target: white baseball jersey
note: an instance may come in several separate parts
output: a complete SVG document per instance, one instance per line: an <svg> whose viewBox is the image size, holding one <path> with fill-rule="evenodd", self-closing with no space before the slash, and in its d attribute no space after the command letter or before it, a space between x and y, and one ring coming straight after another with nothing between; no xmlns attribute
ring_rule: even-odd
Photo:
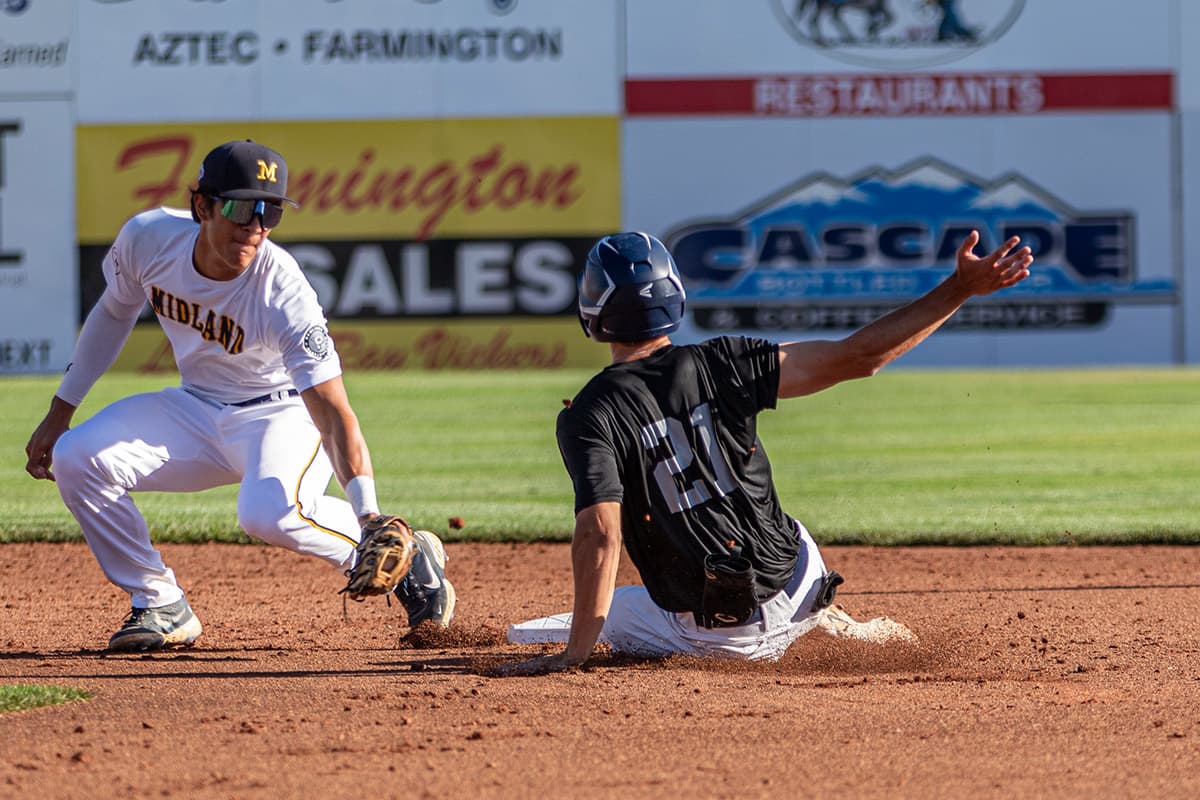
<svg viewBox="0 0 1200 800"><path fill-rule="evenodd" d="M340 362L327 330L325 318L315 293L293 256L267 239L263 242L248 269L233 280L215 281L202 275L190 266L199 228L187 212L162 208L137 214L124 225L102 265L109 291L120 304L131 305L148 300L171 344L184 388L198 396L223 403L233 403L293 387L302 391L341 374Z"/></svg>
<svg viewBox="0 0 1200 800"><path fill-rule="evenodd" d="M341 375L341 367L316 296L293 257L265 239L247 269L232 280L214 281L195 271L193 253L200 227L185 211L159 209L138 214L124 225L102 266L109 286L85 324L74 359L80 362L66 374L58 395L76 406L124 341L138 310L148 301L172 345L183 385L124 398L61 435L54 449L56 484L108 579L130 593L135 608L169 606L184 594L152 543L148 525L130 495L140 491L189 492L238 483L237 519L244 530L257 539L321 558L341 571L351 566L360 533L356 514L346 500L324 494L334 471L303 399L285 392L292 388L302 391Z"/></svg>

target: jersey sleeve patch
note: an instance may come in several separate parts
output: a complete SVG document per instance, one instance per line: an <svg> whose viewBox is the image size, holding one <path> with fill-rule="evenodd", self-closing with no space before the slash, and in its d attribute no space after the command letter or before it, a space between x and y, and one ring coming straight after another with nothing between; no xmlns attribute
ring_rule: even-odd
<svg viewBox="0 0 1200 800"><path fill-rule="evenodd" d="M306 330L302 340L303 349L308 355L317 360L324 361L328 359L333 352L332 341L326 326L319 324L313 324Z"/></svg>

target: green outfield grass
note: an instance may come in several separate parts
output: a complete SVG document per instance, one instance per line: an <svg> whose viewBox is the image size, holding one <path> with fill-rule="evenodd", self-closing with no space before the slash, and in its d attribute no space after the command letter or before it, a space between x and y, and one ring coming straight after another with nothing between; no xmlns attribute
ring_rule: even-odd
<svg viewBox="0 0 1200 800"><path fill-rule="evenodd" d="M911 370L893 367L872 379L845 384L809 398L791 400L760 417L760 433L773 462L784 507L826 544L1200 542L1200 371L1177 369L986 371ZM450 516L463 516L468 527L446 534L450 540L569 539L573 499L554 441L554 422L563 398L572 396L590 374L580 371L502 373L360 373L347 376L347 385L372 450L382 506L443 534ZM57 378L2 378L7 420L0 434L0 497L0 541L80 539L79 531L51 484L32 480L24 472L24 446L57 384ZM233 487L192 494L138 496L159 541L246 540L236 527ZM113 374L102 379L76 417L81 421L109 401L130 393L156 389L174 379Z"/></svg>

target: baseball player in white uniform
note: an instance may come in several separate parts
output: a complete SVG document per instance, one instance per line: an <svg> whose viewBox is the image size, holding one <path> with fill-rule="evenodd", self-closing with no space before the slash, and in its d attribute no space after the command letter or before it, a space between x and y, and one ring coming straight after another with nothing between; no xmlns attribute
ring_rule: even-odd
<svg viewBox="0 0 1200 800"><path fill-rule="evenodd" d="M238 483L237 521L251 537L320 558L343 572L353 566L362 523L379 512L368 448L342 382L340 361L316 295L294 258L268 238L292 200L286 197L287 165L280 154L250 139L222 144L205 156L188 212L164 208L138 213L123 226L102 265L107 288L84 322L70 363L46 415L27 443L27 470L34 478L54 480L107 578L131 595L131 615L109 641L109 651L142 651L195 642L202 629L174 575L150 541L148 526L130 494L138 491L189 492ZM171 343L182 385L122 399L70 430L71 418L88 391L115 360L147 300ZM427 620L446 626L454 613L454 589L444 576L445 551L437 537L423 531L411 572L396 591L414 625ZM335 474L349 501L324 494Z"/></svg>

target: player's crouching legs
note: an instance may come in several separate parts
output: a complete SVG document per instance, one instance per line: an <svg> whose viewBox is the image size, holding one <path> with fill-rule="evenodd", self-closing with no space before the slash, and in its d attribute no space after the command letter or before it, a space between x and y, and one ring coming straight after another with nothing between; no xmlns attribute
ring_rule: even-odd
<svg viewBox="0 0 1200 800"><path fill-rule="evenodd" d="M98 451L88 435L89 428L85 425L66 431L58 440L53 451L53 469L58 490L68 508L78 517L81 512L95 512L125 492L127 482L121 478L119 466L110 451L106 456Z"/></svg>
<svg viewBox="0 0 1200 800"><path fill-rule="evenodd" d="M320 558L339 570L345 570L354 564L354 549L358 534L357 520L346 503L335 498L325 498L331 505L339 503L346 507L343 514L318 513L316 507L320 500L310 501L311 505L289 503L278 481L260 481L253 492L244 483L238 501L238 523L248 535L263 542Z"/></svg>
<svg viewBox="0 0 1200 800"><path fill-rule="evenodd" d="M105 575L111 582L131 595L134 604L140 608L164 606L179 601L183 596L173 573L164 563L151 541L147 526L126 488L136 483L135 453L132 449L99 444L89 436L89 430L108 438L107 432L85 424L61 436L53 452L56 484L66 505L76 518L87 542Z"/></svg>

